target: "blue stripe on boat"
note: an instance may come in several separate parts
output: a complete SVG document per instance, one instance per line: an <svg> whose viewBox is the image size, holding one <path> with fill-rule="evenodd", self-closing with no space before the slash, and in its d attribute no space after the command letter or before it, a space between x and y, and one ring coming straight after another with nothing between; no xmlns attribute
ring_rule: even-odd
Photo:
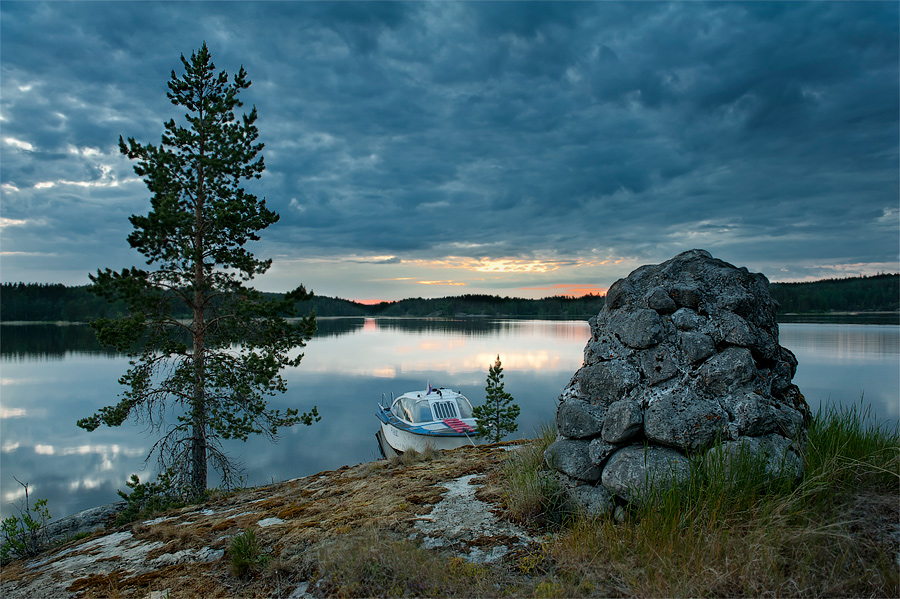
<svg viewBox="0 0 900 599"><path fill-rule="evenodd" d="M448 426L444 424L445 428L437 430L431 430L418 426L411 425L397 418L390 410L384 409L380 409L376 414L381 421L396 427L416 434L428 436L451 437L463 437L468 436L464 433L458 433Z"/></svg>

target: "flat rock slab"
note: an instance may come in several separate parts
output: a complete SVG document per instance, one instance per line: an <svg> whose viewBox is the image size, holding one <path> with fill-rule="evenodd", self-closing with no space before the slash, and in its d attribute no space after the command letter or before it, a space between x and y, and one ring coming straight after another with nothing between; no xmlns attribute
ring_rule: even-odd
<svg viewBox="0 0 900 599"><path fill-rule="evenodd" d="M180 550L170 553L156 552L165 546L165 542L135 538L131 531L119 531L92 539L61 551L25 563L25 569L42 573L13 588L5 579L1 587L4 597L34 597L49 598L74 596L81 587L75 584L78 580L108 578L115 572L127 572L133 577L175 564L212 562L222 558L224 551L207 547Z"/></svg>

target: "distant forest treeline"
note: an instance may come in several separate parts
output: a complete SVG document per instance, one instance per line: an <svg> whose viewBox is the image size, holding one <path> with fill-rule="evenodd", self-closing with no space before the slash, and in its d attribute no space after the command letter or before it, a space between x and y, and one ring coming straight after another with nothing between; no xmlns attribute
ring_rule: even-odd
<svg viewBox="0 0 900 599"><path fill-rule="evenodd" d="M780 304L779 313L871 312L892 312L900 310L900 274L881 274L872 276L835 279L828 279L806 283L770 283L770 293Z"/></svg>
<svg viewBox="0 0 900 599"><path fill-rule="evenodd" d="M433 299L416 298L370 305L324 296L316 296L298 306L304 313L313 310L320 316L449 317L471 315L499 317L587 318L597 314L603 306L604 297L597 295L578 297L557 296L537 300L483 295L463 295ZM824 280L806 283L774 283L770 285L771 294L780 304L780 313L876 312L892 312L900 310L900 274L883 274L874 276ZM123 314L126 308L120 303L111 303L90 293L85 285L69 287L59 284L3 283L0 287L0 321L86 322L98 317L115 317ZM189 317L186 310L181 316Z"/></svg>
<svg viewBox="0 0 900 599"><path fill-rule="evenodd" d="M324 296L315 296L310 300L297 304L302 314L314 310L318 316L379 316L448 317L470 315L513 317L541 317L586 318L598 313L603 306L604 296L590 295L576 298L560 296L535 300L483 295L464 295L455 297L432 299L416 298L370 305ZM60 284L2 283L0 287L0 321L86 322L99 317L115 317L125 314L125 305L119 302L111 303L89 292L87 286L65 286ZM190 314L185 307L182 313L175 309L174 316L188 318Z"/></svg>

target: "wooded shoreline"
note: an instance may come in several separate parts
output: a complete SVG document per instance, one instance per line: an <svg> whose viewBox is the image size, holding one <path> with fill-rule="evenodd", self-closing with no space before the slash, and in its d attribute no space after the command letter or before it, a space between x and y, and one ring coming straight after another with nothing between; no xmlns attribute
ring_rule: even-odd
<svg viewBox="0 0 900 599"><path fill-rule="evenodd" d="M534 299L468 294L441 298L413 298L370 305L334 297L318 296L297 305L301 313L315 311L317 316L404 317L453 317L468 316L550 318L588 318L598 313L604 304L605 296L589 295L580 297L560 296ZM798 315L832 315L836 317L862 313L866 315L887 314L887 323L897 323L900 316L900 274L880 274L874 276L824 280L806 283L772 283L769 288L773 298L780 303L779 317L789 318ZM0 321L6 323L18 321L37 322L87 322L99 317L116 317L125 314L124 304L108 301L91 293L88 286L67 286L59 284L3 283L0 287Z"/></svg>

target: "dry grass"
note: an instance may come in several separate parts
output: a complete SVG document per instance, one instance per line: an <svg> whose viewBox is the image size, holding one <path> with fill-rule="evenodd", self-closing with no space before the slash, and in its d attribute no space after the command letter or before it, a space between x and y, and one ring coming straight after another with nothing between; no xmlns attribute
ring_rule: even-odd
<svg viewBox="0 0 900 599"><path fill-rule="evenodd" d="M406 596L447 597L484 597L497 595L498 573L487 566L471 564L461 559L440 552L427 550L415 543L390 532L371 528L367 528L349 535L336 538L318 550L318 565L322 576L319 591L329 597L402 597Z"/></svg>

